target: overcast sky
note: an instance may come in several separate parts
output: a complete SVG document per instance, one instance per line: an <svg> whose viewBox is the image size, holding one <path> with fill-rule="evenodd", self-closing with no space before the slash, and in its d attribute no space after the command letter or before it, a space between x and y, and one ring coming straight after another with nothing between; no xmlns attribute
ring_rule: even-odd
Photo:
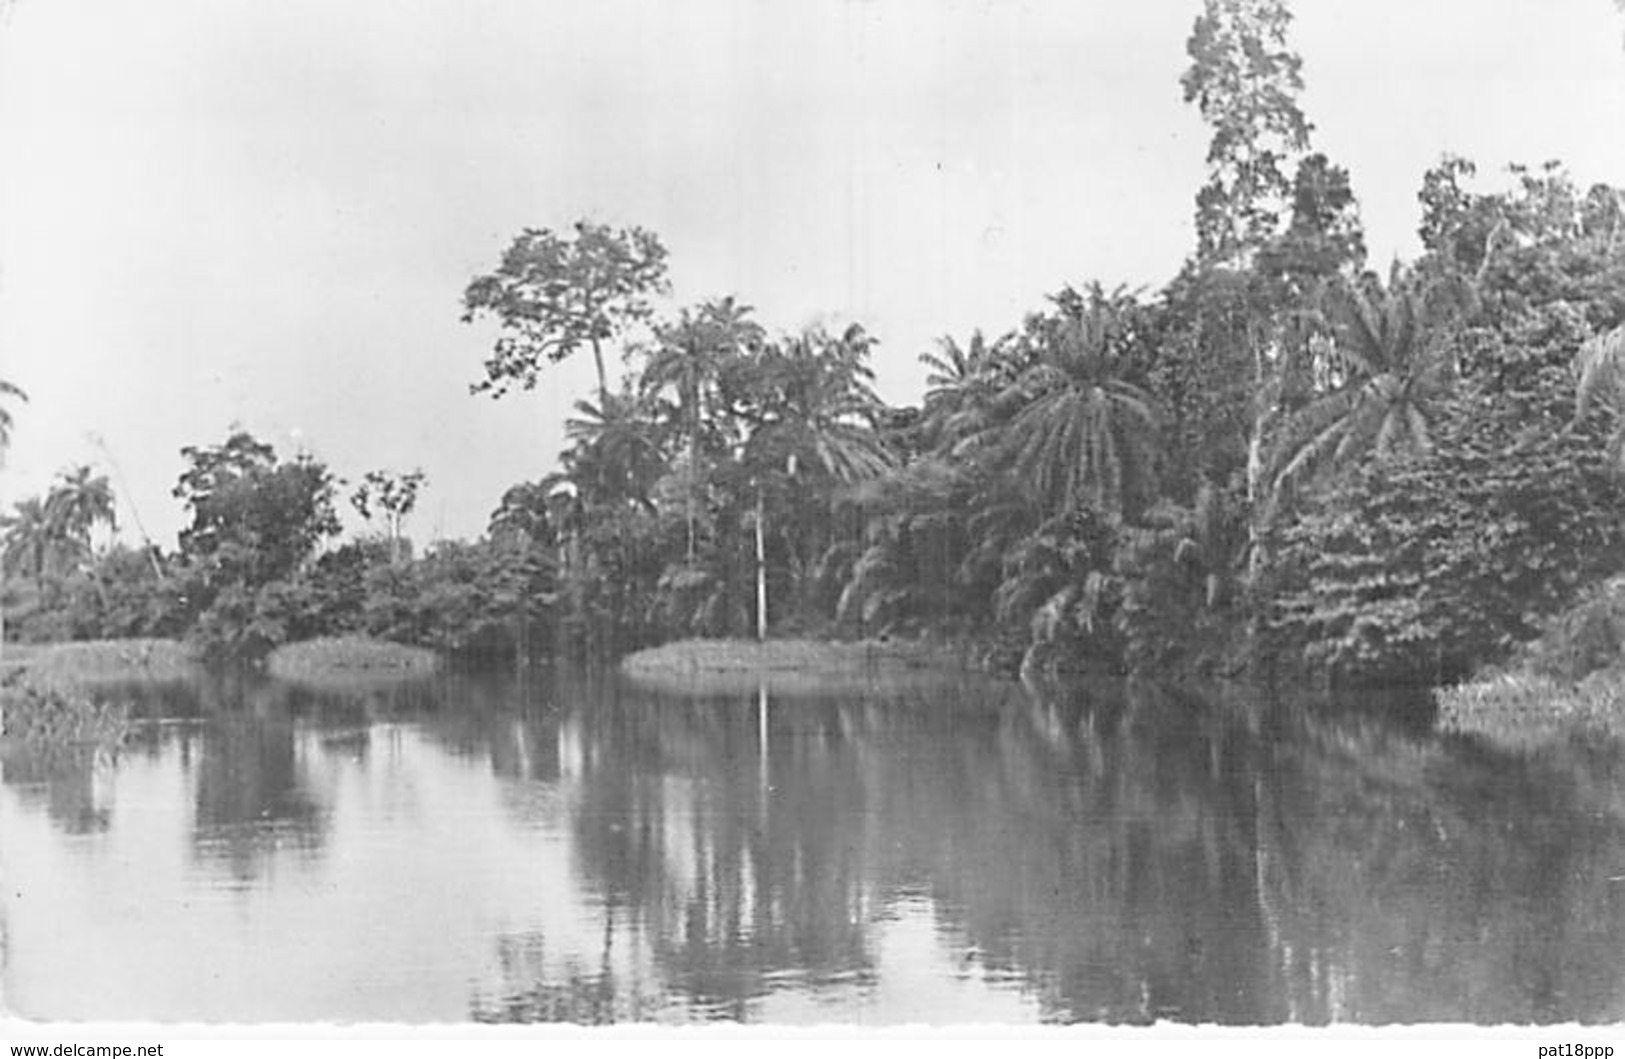
<svg viewBox="0 0 1625 1059"><path fill-rule="evenodd" d="M881 339L876 365L889 400L918 401L922 375L915 359L941 334L1007 330L1060 285L1094 280L1154 288L1173 275L1192 244L1192 198L1202 179L1206 131L1179 95L1185 42L1200 1L1084 2L389 0L14 0L0 31L0 376L29 390L0 482L0 504L44 490L58 470L88 462L114 473L128 540L137 540L130 501L156 541L171 548L184 514L170 495L185 444L218 444L238 422L290 453L305 448L353 479L372 468L425 469L430 482L408 531L418 538L477 535L505 486L550 469L570 403L591 388L590 358L548 372L539 390L497 400L469 395L494 331L459 323L460 294L524 226L562 227L581 217L656 230L669 246L676 305L733 293L774 330L860 321ZM1492 174L1510 161L1564 160L1578 181L1625 184L1625 19L1609 0L1300 0L1292 41L1303 58L1315 145L1351 171L1376 259L1414 254L1419 176L1446 151L1467 155Z"/></svg>

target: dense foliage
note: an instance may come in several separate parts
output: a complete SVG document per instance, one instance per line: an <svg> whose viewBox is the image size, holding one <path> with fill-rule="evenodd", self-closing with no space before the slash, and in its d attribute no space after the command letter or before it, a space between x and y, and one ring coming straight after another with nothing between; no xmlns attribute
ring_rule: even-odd
<svg viewBox="0 0 1625 1059"><path fill-rule="evenodd" d="M307 456L279 462L270 446L239 432L218 448L187 450L192 464L177 489L194 500L195 517L175 553L113 545L96 554L47 547L45 555L79 555L75 564L51 566L44 575L10 582L7 603L15 636L33 640L189 636L215 659L256 659L278 644L323 635L360 633L470 656L507 656L549 644L555 565L546 519L516 529L506 506L494 515L492 536L476 543L439 542L413 561L397 533L356 539L322 551L318 547L337 530L332 501L337 481L323 464ZM14 519L9 539L31 541L35 524ZM34 510L26 500L17 510Z"/></svg>
<svg viewBox="0 0 1625 1059"><path fill-rule="evenodd" d="M946 339L921 357L929 386L919 407L889 407L873 390L874 339L859 326L773 335L734 297L668 307L665 245L650 231L581 222L569 233L529 228L464 293L465 320L493 319L500 329L475 393L533 389L548 366L586 348L595 357L596 391L574 404L557 469L509 488L478 542L435 542L415 555L404 533L423 475L369 471L350 500L381 531L335 546L337 478L310 456L286 460L245 432L211 448L191 448L176 493L192 516L174 554L91 545L90 528L111 522L111 492L86 469L14 509L6 530L7 607L24 637L191 634L219 653L253 655L278 642L326 632L361 632L468 653L603 653L693 635L931 635L972 639L1002 662L1173 674L1267 662L1311 679L1440 681L1505 653L1625 557L1625 194L1604 185L1582 190L1558 165L1512 168L1509 191L1479 192L1473 163L1447 156L1420 180L1419 259L1371 272L1350 173L1314 147L1283 0L1206 0L1189 41L1184 93L1211 128L1207 181L1196 196L1196 244L1179 274L1152 296L1090 282L1065 285L1009 331Z"/></svg>

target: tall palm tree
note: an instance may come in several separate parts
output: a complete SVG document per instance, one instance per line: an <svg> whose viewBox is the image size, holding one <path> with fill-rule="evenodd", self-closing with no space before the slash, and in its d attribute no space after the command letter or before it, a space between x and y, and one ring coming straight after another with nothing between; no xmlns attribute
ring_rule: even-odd
<svg viewBox="0 0 1625 1059"><path fill-rule="evenodd" d="M675 413L687 451L685 474L685 511L688 561L691 566L695 558L696 497L701 457L701 442L711 409L716 403L715 390L726 365L747 350L759 347L764 336L761 327L749 318L752 309L728 297L683 312L676 323L656 328L656 343L641 374L644 393L655 394L670 388L676 393Z"/></svg>
<svg viewBox="0 0 1625 1059"><path fill-rule="evenodd" d="M1608 441L1608 457L1625 472L1625 324L1594 337L1583 345L1576 358L1577 376L1575 422L1583 419L1593 407L1600 404L1611 412L1614 426Z"/></svg>
<svg viewBox="0 0 1625 1059"><path fill-rule="evenodd" d="M766 639L767 617L765 536L765 487L767 480L782 474L792 480L804 475L817 477L831 487L848 486L886 473L895 463L874 423L883 406L872 387L873 373L866 363L873 341L857 324L835 337L817 329L767 348L742 367L748 374L750 432L742 456L754 482L758 639Z"/></svg>
<svg viewBox="0 0 1625 1059"><path fill-rule="evenodd" d="M1108 295L1096 284L1085 295L1057 298L1061 312L1031 320L1023 339L1032 349L1033 360L1000 398L1015 409L1004 443L1011 470L1036 496L1048 515L1086 505L1104 513L1117 514L1146 491L1155 470L1162 417L1153 396L1129 377L1131 367L1125 346L1131 340L1135 302L1121 291Z"/></svg>
<svg viewBox="0 0 1625 1059"><path fill-rule="evenodd" d="M1407 273L1396 264L1386 286L1372 276L1358 282L1336 281L1324 291L1321 315L1329 325L1327 390L1289 419L1275 461L1273 494L1276 501L1300 484L1320 479L1372 451L1380 458L1431 450L1434 419L1456 380L1455 354L1448 339L1460 304L1456 292L1421 275Z"/></svg>
<svg viewBox="0 0 1625 1059"><path fill-rule="evenodd" d="M866 363L873 340L855 324L836 338L814 330L770 348L751 366L757 380L751 430L745 447L745 460L759 468L802 467L821 472L839 484L849 484L876 476L891 467L894 462L874 424L883 404L873 390L873 373Z"/></svg>

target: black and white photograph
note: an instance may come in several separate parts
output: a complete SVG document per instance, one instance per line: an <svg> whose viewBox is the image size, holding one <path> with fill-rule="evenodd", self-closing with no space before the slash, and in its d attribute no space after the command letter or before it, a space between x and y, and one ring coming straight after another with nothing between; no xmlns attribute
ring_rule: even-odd
<svg viewBox="0 0 1625 1059"><path fill-rule="evenodd" d="M1498 1055L1606 1056L1625 1036L1625 0L0 0L0 1041L156 1041L356 1028L483 1035L968 1031L1201 1044L1205 1032L1467 1036L1516 1046Z"/></svg>

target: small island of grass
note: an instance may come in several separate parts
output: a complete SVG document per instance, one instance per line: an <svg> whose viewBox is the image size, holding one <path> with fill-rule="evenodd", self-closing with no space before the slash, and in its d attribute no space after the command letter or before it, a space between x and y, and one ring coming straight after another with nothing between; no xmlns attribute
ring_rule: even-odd
<svg viewBox="0 0 1625 1059"><path fill-rule="evenodd" d="M964 654L943 643L912 641L777 639L764 641L732 639L685 639L634 652L621 660L620 670L637 683L683 689L728 692L766 687L783 691L841 690L878 681L889 683L910 679L934 679L941 673L962 673L970 669Z"/></svg>
<svg viewBox="0 0 1625 1059"><path fill-rule="evenodd" d="M961 658L942 645L912 641L825 641L805 639L783 639L760 641L729 639L688 639L637 651L621 660L622 670L631 674L654 675L677 675L711 672L775 671L809 673L844 671L864 667L923 668L947 664L958 668Z"/></svg>
<svg viewBox="0 0 1625 1059"><path fill-rule="evenodd" d="M283 645L272 651L266 660L267 673L279 679L301 681L361 678L366 679L421 676L436 672L440 666L440 656L432 650L360 636L337 636L320 638Z"/></svg>

